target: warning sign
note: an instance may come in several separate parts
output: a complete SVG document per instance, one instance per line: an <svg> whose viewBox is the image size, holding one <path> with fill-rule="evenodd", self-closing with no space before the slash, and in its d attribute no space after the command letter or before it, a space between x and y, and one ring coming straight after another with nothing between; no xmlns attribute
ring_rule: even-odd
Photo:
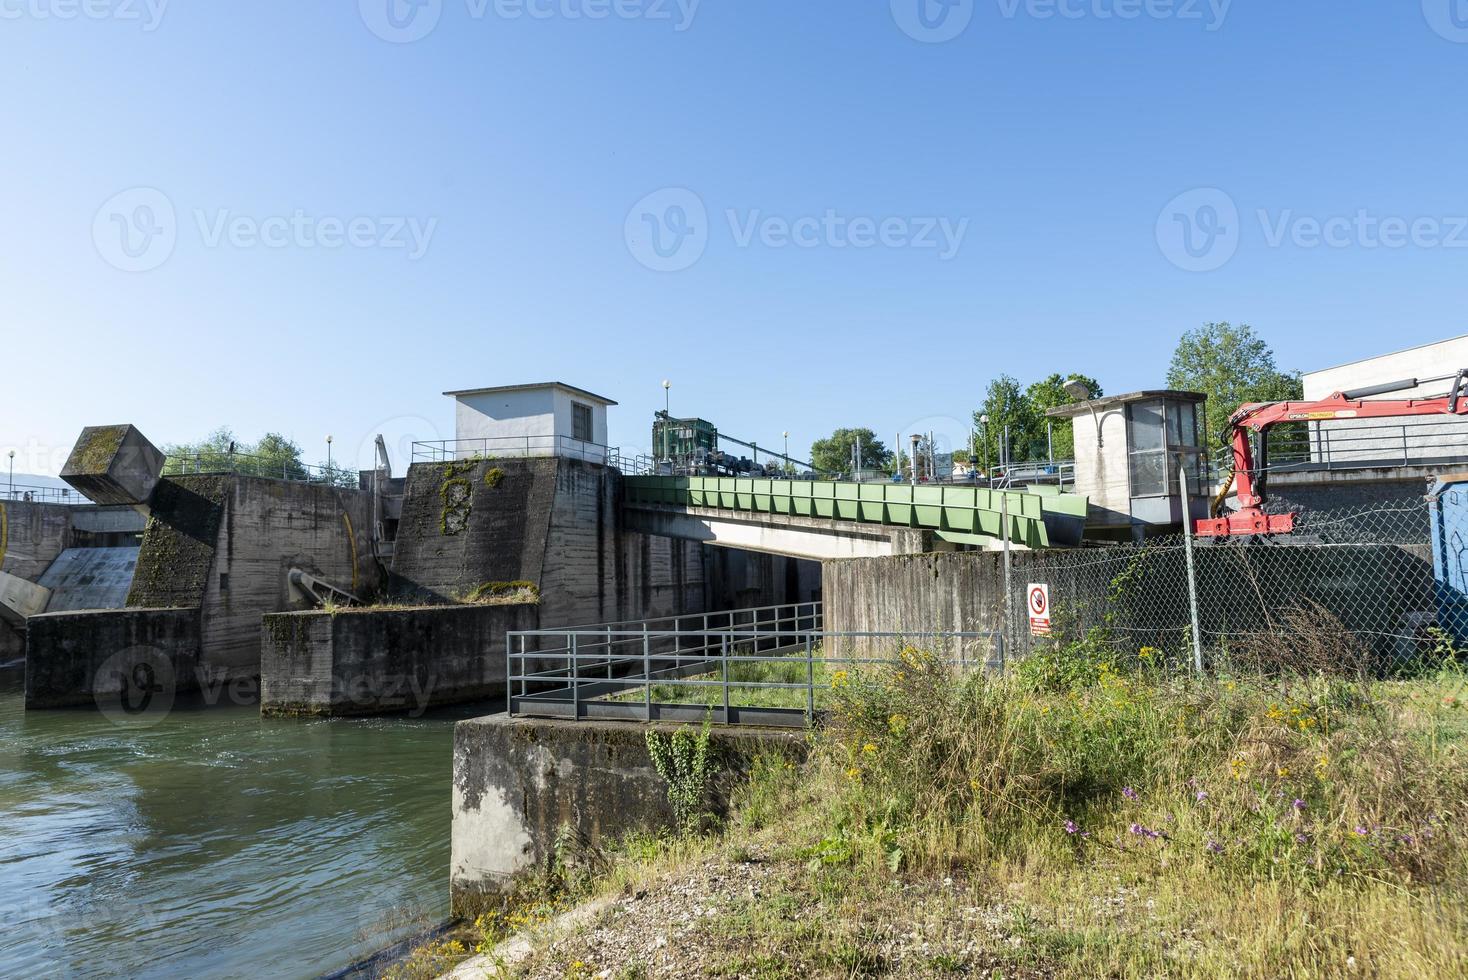
<svg viewBox="0 0 1468 980"><path fill-rule="evenodd" d="M1029 584L1027 588L1027 601L1030 627L1032 635L1049 635L1051 631L1051 614L1048 584Z"/></svg>

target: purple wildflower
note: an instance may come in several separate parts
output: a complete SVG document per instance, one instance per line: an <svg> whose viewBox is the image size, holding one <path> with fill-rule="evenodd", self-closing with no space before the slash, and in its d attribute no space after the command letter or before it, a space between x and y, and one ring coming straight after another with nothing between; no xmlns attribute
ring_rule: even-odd
<svg viewBox="0 0 1468 980"><path fill-rule="evenodd" d="M1216 841L1211 840L1206 844L1206 849L1209 853L1216 854L1220 854L1224 852L1224 849L1222 845Z"/></svg>
<svg viewBox="0 0 1468 980"><path fill-rule="evenodd" d="M1304 845L1309 843L1309 839L1308 835L1302 832L1296 832L1293 837L1297 843Z"/></svg>
<svg viewBox="0 0 1468 980"><path fill-rule="evenodd" d="M1293 800L1292 805L1293 809L1297 811L1302 811L1306 809L1306 802L1302 799L1297 798Z"/></svg>
<svg viewBox="0 0 1468 980"><path fill-rule="evenodd" d="M1138 794L1131 786L1123 787L1122 794L1128 800L1134 800L1138 799Z"/></svg>
<svg viewBox="0 0 1468 980"><path fill-rule="evenodd" d="M1368 828L1362 825L1357 825L1354 829L1355 834L1359 836L1368 836L1369 832Z"/></svg>
<svg viewBox="0 0 1468 980"><path fill-rule="evenodd" d="M1400 838L1401 843L1409 846L1413 845L1414 841L1413 835L1405 835Z"/></svg>
<svg viewBox="0 0 1468 980"><path fill-rule="evenodd" d="M1078 831L1078 828L1074 821L1070 820L1066 820L1064 824L1064 829L1067 834L1075 835Z"/></svg>
<svg viewBox="0 0 1468 980"><path fill-rule="evenodd" d="M1199 789L1196 794L1196 800L1198 803L1202 803L1208 800L1209 796L1207 792Z"/></svg>

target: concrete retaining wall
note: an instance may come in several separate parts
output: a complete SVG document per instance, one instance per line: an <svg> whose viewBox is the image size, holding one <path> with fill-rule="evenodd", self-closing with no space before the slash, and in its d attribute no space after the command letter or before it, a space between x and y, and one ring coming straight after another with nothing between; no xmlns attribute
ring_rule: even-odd
<svg viewBox="0 0 1468 980"><path fill-rule="evenodd" d="M68 505L15 501L0 501L0 570L36 582L46 569L69 544L72 507Z"/></svg>
<svg viewBox="0 0 1468 980"><path fill-rule="evenodd" d="M116 695L123 678L132 677L138 665L146 665L150 681L170 696L199 687L198 665L200 641L199 611L195 608L163 608L45 613L27 620L28 649L44 651L44 656L27 656L25 672L25 705L28 709L97 704L98 699Z"/></svg>
<svg viewBox="0 0 1468 980"><path fill-rule="evenodd" d="M379 572L371 557L371 497L365 492L288 481L230 476L182 476L163 479L154 494L153 513L145 530L128 606L197 605L202 608L202 664L215 680L257 676L260 669L260 620L264 614L304 607L305 603L292 597L287 575L293 566L360 594L371 594L379 586Z"/></svg>
<svg viewBox="0 0 1468 980"><path fill-rule="evenodd" d="M536 628L537 606L529 604L346 609L330 612L281 613L264 617L261 642L261 712L267 715L357 715L408 711L416 713L432 705L479 699L503 694L505 683L505 632Z"/></svg>
<svg viewBox="0 0 1468 980"><path fill-rule="evenodd" d="M1199 547L1196 552L1200 623L1206 638L1262 631L1287 607L1316 603L1367 640L1379 657L1411 655L1390 634L1410 634L1435 608L1431 561L1426 546L1335 545L1290 547ZM1184 557L1180 548L1154 549L1098 548L1067 551L1012 552L1012 602L1008 654L1021 656L1033 645L1020 596L1028 582L1048 584L1055 624L1075 635L1106 623L1137 644L1176 648L1190 622ZM968 552L826 562L824 571L825 625L829 631L926 632L958 630L989 631L1003 628L1004 584L1002 554ZM861 646L870 655L891 656L893 643L875 640Z"/></svg>
<svg viewBox="0 0 1468 980"><path fill-rule="evenodd" d="M602 723L517 719L497 715L459 722L455 730L453 809L451 856L451 897L454 914L473 917L518 874L549 864L558 833L564 825L591 846L637 831L670 827L673 820L664 782L650 763L645 738L648 726L638 723ZM772 752L801 758L806 748L804 732L714 728L710 739L718 770L713 803L716 809L726 805L727 795L758 754Z"/></svg>

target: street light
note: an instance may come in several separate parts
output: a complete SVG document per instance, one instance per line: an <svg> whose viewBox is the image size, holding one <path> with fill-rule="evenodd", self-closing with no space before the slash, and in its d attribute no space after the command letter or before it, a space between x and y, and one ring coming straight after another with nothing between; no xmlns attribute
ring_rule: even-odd
<svg viewBox="0 0 1468 980"><path fill-rule="evenodd" d="M328 449L328 456L327 467L329 471L333 468L332 459L332 452L333 436L329 434L326 437L326 441Z"/></svg>
<svg viewBox="0 0 1468 980"><path fill-rule="evenodd" d="M670 414L670 392L671 384L670 380L664 379L662 382L662 386L665 392L665 414Z"/></svg>
<svg viewBox="0 0 1468 980"><path fill-rule="evenodd" d="M1069 397L1077 401L1086 403L1092 417L1096 429L1097 447L1100 448L1104 446L1101 419L1097 414L1092 391L1084 382L1074 379L1063 383L1063 389Z"/></svg>
<svg viewBox="0 0 1468 980"><path fill-rule="evenodd" d="M15 451L13 449L8 452L9 464L9 497L14 498L14 485L13 474Z"/></svg>
<svg viewBox="0 0 1468 980"><path fill-rule="evenodd" d="M990 417L986 414L982 414L979 419L981 430L981 434L983 461L983 467L986 479L988 477L989 464L987 452L987 433Z"/></svg>
<svg viewBox="0 0 1468 980"><path fill-rule="evenodd" d="M790 459L788 453L788 445L789 433L788 430L782 433L784 440L784 468L788 475L791 468L790 465Z"/></svg>

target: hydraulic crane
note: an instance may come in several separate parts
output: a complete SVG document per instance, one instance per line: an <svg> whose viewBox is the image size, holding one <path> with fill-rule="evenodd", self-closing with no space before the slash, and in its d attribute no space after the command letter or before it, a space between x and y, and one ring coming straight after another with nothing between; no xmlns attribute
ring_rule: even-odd
<svg viewBox="0 0 1468 980"><path fill-rule="evenodd" d="M1231 446L1238 509L1231 513L1197 521L1194 528L1199 536L1217 538L1236 536L1290 534L1294 527L1294 514L1265 514L1262 509L1267 497L1267 477L1269 466L1269 430L1278 424L1294 422L1312 422L1441 415L1468 416L1468 368L1452 375L1420 380L1415 378L1336 393L1317 401L1261 403L1245 403L1231 416L1223 435L1223 444ZM1432 382L1451 380L1452 387L1446 395L1422 399L1368 400L1372 396L1413 389Z"/></svg>

